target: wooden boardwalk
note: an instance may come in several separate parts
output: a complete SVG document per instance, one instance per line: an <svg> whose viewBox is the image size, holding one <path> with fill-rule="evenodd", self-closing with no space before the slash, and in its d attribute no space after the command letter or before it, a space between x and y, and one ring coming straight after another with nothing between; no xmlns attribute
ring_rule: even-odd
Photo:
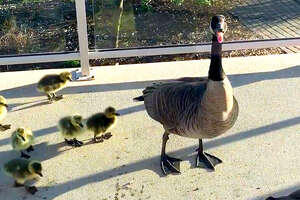
<svg viewBox="0 0 300 200"><path fill-rule="evenodd" d="M283 38L300 37L300 0L244 0L243 3L238 4L231 12L231 14L239 19L241 23L254 32L260 34L264 39L277 38ZM291 46L282 48L286 53L295 53L300 52L300 46Z"/></svg>

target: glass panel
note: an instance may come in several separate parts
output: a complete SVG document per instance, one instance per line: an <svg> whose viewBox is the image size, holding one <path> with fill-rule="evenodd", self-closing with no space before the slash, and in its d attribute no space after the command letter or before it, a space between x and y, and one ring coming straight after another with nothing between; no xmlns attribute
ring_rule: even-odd
<svg viewBox="0 0 300 200"><path fill-rule="evenodd" d="M300 0L213 0L111 0L93 0L95 28L95 48L101 49L112 48L140 47L165 45L202 43L211 41L211 36L208 29L210 18L217 13L225 15L228 25L228 30L225 36L225 41L248 40L274 38L283 38L300 36Z"/></svg>
<svg viewBox="0 0 300 200"><path fill-rule="evenodd" d="M78 49L78 43L76 27L76 19L75 2L70 0L4 0L0 0L0 55L51 52L72 51Z"/></svg>

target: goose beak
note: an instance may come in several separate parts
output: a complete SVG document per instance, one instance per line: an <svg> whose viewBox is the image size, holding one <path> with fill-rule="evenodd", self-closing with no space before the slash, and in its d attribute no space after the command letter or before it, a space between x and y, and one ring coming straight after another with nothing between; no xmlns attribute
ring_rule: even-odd
<svg viewBox="0 0 300 200"><path fill-rule="evenodd" d="M116 116L120 116L120 114L119 113L115 113Z"/></svg>
<svg viewBox="0 0 300 200"><path fill-rule="evenodd" d="M223 41L223 32L219 31L217 31L216 34L218 42L218 43L222 43Z"/></svg>
<svg viewBox="0 0 300 200"><path fill-rule="evenodd" d="M37 173L40 177L44 177L43 176L41 172L37 172Z"/></svg>

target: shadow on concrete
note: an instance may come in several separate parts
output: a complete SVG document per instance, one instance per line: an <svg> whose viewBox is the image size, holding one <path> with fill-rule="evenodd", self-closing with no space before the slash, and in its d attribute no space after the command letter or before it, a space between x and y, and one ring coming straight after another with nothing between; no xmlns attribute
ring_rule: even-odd
<svg viewBox="0 0 300 200"><path fill-rule="evenodd" d="M120 166L94 174L72 180L68 182L56 185L50 188L48 187L42 187L38 189L42 191L43 195L47 196L47 199L53 199L62 194L91 183L96 182L102 181L125 174L127 174L138 171L143 170L150 170L156 173L160 176L162 175L159 162L160 160L160 155L147 159L125 165ZM291 126L295 125L300 123L300 117L293 118L282 121L272 124L247 131L244 131L236 134L206 142L204 145L205 150L211 149L217 147L241 140L259 136L263 134L269 133L274 130L279 130ZM193 164L194 164L195 157L191 153L195 152L197 145L181 149L173 152L169 152L170 155L175 156L179 158L183 158ZM39 157L42 160L46 160L56 155L60 152L56 150L64 145L60 143L52 147L54 153L49 152L49 155ZM4 155L0 154L1 158L4 156L12 156L10 155ZM44 149L49 149L46 145ZM292 191L296 188L291 188ZM190 154L189 157L185 155ZM286 190L282 191L286 193Z"/></svg>
<svg viewBox="0 0 300 200"><path fill-rule="evenodd" d="M69 83L69 86L58 93L65 94L92 93L90 92L106 92L127 90L142 89L151 84L155 82L164 81L162 82L168 81L175 80L173 79L167 79L163 80L155 80L147 81L131 82L115 83L94 85L72 86L72 83ZM268 72L250 73L244 74L240 74L228 75L233 87L238 87L260 81L278 79L295 78L300 77L300 66L294 66L286 69ZM39 96L43 96L47 100L46 96L41 94L37 92L35 88L37 84L31 84L22 86L0 91L0 95L2 95L8 99L13 98L35 97Z"/></svg>
<svg viewBox="0 0 300 200"><path fill-rule="evenodd" d="M297 194L294 196L297 196L297 198L290 199L289 197L289 199L283 198L282 199L280 198L277 200L293 200L300 199L300 195L299 191L300 187L300 184L297 184L297 185L279 190L275 191L271 193L259 196L252 199L253 200L263 200L271 196L275 198L288 196L289 195L292 193L296 192L297 190Z"/></svg>

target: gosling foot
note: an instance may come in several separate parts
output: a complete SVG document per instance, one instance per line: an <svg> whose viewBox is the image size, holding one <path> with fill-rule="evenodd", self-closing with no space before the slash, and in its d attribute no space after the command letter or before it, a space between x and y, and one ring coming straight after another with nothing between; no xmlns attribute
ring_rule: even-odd
<svg viewBox="0 0 300 200"><path fill-rule="evenodd" d="M57 95L59 96L55 95L54 98L55 101L59 101L59 100L63 99L63 95Z"/></svg>
<svg viewBox="0 0 300 200"><path fill-rule="evenodd" d="M223 161L218 158L214 156L204 152L198 152L198 154L196 160L196 167L202 167L204 164L204 168L206 168L214 171L215 170L215 166L218 164L223 163L221 162Z"/></svg>
<svg viewBox="0 0 300 200"><path fill-rule="evenodd" d="M94 143L100 143L104 142L104 141L103 137L99 136L101 137L94 137L93 139Z"/></svg>
<svg viewBox="0 0 300 200"><path fill-rule="evenodd" d="M162 155L161 158L161 168L164 175L167 175L168 174L166 170L167 169L172 173L178 174L182 173L180 171L180 163L181 159L174 158L166 155Z"/></svg>
<svg viewBox="0 0 300 200"><path fill-rule="evenodd" d="M26 191L33 195L38 191L36 187L34 186L25 186Z"/></svg>
<svg viewBox="0 0 300 200"><path fill-rule="evenodd" d="M21 151L21 158L29 159L31 156L27 154L25 154L25 153Z"/></svg>
<svg viewBox="0 0 300 200"><path fill-rule="evenodd" d="M15 181L14 183L14 187L21 187L25 185L19 183Z"/></svg>
<svg viewBox="0 0 300 200"><path fill-rule="evenodd" d="M112 137L112 136L111 132L109 132L105 134L101 137L106 140L107 140Z"/></svg>
<svg viewBox="0 0 300 200"><path fill-rule="evenodd" d="M34 151L34 149L32 145L25 150L28 152Z"/></svg>
<svg viewBox="0 0 300 200"><path fill-rule="evenodd" d="M66 144L71 145L69 146L79 147L83 145L83 142L79 141L78 140L74 138L75 139L69 140L65 139Z"/></svg>
<svg viewBox="0 0 300 200"><path fill-rule="evenodd" d="M0 131L5 131L11 128L11 124L3 125L0 124Z"/></svg>

